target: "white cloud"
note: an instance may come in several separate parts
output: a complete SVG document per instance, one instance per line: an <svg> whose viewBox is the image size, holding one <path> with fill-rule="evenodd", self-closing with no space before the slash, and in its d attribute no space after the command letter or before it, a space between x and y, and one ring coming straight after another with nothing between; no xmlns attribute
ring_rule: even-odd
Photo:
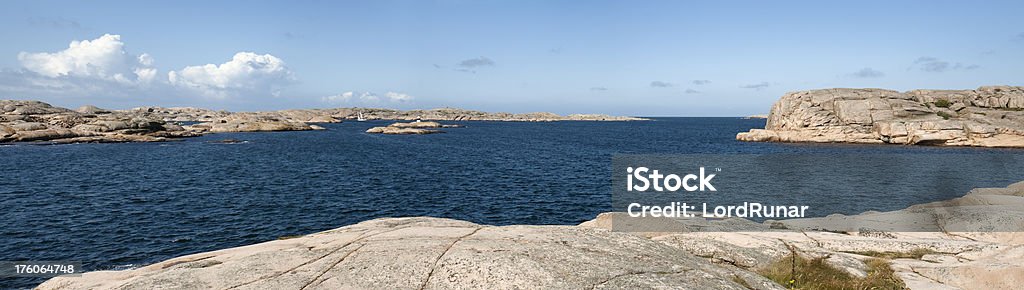
<svg viewBox="0 0 1024 290"><path fill-rule="evenodd" d="M281 59L269 54L260 55L250 52L240 52L235 54L231 60L220 65L208 64L200 66L188 66L179 71L172 71L168 73L168 80L172 85L194 89L206 96L222 98L243 93L262 93L269 92L276 95L281 87L294 81L294 76Z"/></svg>
<svg viewBox="0 0 1024 290"><path fill-rule="evenodd" d="M137 56L127 53L119 35L105 34L99 38L92 40L72 41L67 49L52 53L42 52L35 53L25 52L18 53L18 60L25 69L43 76L52 78L63 77L70 77L113 81L124 84L145 84L151 82L156 74L156 69L152 67L154 60L147 53Z"/></svg>
<svg viewBox="0 0 1024 290"><path fill-rule="evenodd" d="M415 98L408 94L393 92L388 92L383 95L383 97L375 93L369 92L358 92L348 91L340 94L323 97L321 99L323 102L331 104L337 104L358 103L366 105L380 104L383 100L392 103L402 103L411 101Z"/></svg>
<svg viewBox="0 0 1024 290"><path fill-rule="evenodd" d="M359 100L365 103L375 103L379 102L380 98L375 94L367 92L360 93Z"/></svg>
<svg viewBox="0 0 1024 290"><path fill-rule="evenodd" d="M394 102L406 102L410 101L415 97L402 93L388 92L384 95L387 97L389 101Z"/></svg>
<svg viewBox="0 0 1024 290"><path fill-rule="evenodd" d="M323 97L322 96L322 101L326 103L332 103L336 104L345 103L349 102L352 98L354 94L353 92L349 91L350 92L345 92L340 94Z"/></svg>

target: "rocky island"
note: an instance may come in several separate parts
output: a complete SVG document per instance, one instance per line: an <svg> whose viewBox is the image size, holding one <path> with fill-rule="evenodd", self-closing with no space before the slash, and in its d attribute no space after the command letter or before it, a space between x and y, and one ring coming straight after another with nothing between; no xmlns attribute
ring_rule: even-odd
<svg viewBox="0 0 1024 290"><path fill-rule="evenodd" d="M912 206L904 210L754 223L743 219L710 220L698 219L674 219L647 222L676 223L678 230L663 232L619 232L610 230L622 213L607 213L577 226L486 226L458 220L423 217L377 219L301 237L291 237L254 245L189 255L130 270L89 272L77 277L56 277L40 285L37 289L142 289L165 288L190 289L434 289L507 288L612 289L623 288L754 289L816 288L813 283L823 281L836 288L879 289L1016 289L1024 279L1024 181L1005 188L976 189L954 200ZM898 232L907 221L932 226L935 230L922 232ZM990 229L993 224L1004 228Z"/></svg>
<svg viewBox="0 0 1024 290"><path fill-rule="evenodd" d="M126 110L107 110L92 106L84 106L76 110L57 107L38 101L0 100L0 143L13 142L46 141L56 143L115 142L156 142L179 138L198 136L209 133L312 130L325 129L315 123L334 123L357 118L361 113L366 119L385 120L454 120L459 121L480 120L503 121L623 121L644 120L640 118L602 115L585 115L577 114L564 116L548 113L529 113L525 114L493 113L449 108L405 111L367 108L352 108L289 110L262 112L229 112L187 107L171 108L143 107ZM406 127L394 132L407 133L411 131L423 132L428 129ZM196 124L183 125L182 121Z"/></svg>
<svg viewBox="0 0 1024 290"><path fill-rule="evenodd" d="M368 133L393 134L426 134L441 133L445 132L437 129L441 128L459 128L463 126L459 125L444 125L437 122L425 122L418 121L405 123L400 122L391 124L383 127L375 127L371 128L366 131Z"/></svg>
<svg viewBox="0 0 1024 290"><path fill-rule="evenodd" d="M765 129L755 129L737 134L736 139L743 141L861 143L884 144L904 144L950 146L1009 147L1024 147L1024 87L1008 86L986 86L973 90L916 90L905 92L880 89L848 89L840 88L794 92L785 94L772 106Z"/></svg>

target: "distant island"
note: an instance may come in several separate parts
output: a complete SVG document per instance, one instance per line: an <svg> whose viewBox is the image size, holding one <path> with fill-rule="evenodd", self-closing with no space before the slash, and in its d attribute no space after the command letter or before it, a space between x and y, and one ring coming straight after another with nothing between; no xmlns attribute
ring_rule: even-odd
<svg viewBox="0 0 1024 290"><path fill-rule="evenodd" d="M774 104L768 117L765 129L755 129L737 134L736 139L743 141L851 143L956 146L1001 147L1024 147L1024 87L1014 86L984 86L974 90L916 90L905 92L880 89L857 89L839 88L794 92L784 95Z"/></svg>
<svg viewBox="0 0 1024 290"><path fill-rule="evenodd" d="M159 107L143 107L126 110L107 110L92 106L84 106L75 110L53 106L39 101L11 100L0 100L0 143L15 142L46 141L58 143L113 142L158 142L178 138L198 136L209 133L314 130L325 129L315 123L334 123L361 118L369 120L417 120L537 122L558 121L634 121L646 119L598 114L574 114L563 116L545 112L517 114L509 113L496 113L450 108L403 111L399 110L368 108L302 109L260 112L232 112L186 107L167 108Z"/></svg>

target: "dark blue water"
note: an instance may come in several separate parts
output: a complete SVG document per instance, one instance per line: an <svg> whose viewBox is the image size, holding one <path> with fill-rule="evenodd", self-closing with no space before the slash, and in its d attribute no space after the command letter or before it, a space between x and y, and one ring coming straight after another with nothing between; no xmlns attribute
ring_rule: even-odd
<svg viewBox="0 0 1024 290"><path fill-rule="evenodd" d="M446 134L407 136L370 135L362 131L389 122L381 121L326 124L328 131L216 134L177 142L134 144L17 145L0 147L0 260L81 260L88 270L121 268L147 264L182 255L273 240L282 236L313 233L379 217L430 216L454 218L487 224L577 224L610 209L610 157L616 153L911 153L954 153L987 154L1007 150L890 146L756 143L735 142L735 133L764 126L764 121L729 118L662 118L643 122L565 122L543 123L497 122L457 122L467 127L446 129ZM0 279L0 287L32 287L41 279ZM209 142L229 138L249 141L243 144L214 144ZM879 210L902 208L884 200L875 200Z"/></svg>

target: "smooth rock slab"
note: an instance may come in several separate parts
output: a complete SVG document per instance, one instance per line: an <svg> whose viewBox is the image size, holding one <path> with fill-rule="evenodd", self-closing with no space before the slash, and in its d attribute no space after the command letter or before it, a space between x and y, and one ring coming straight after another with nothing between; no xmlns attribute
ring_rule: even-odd
<svg viewBox="0 0 1024 290"><path fill-rule="evenodd" d="M740 278L760 289L782 289L774 283L744 270L713 264L677 248L639 236L591 228L568 226L484 226L456 220L432 218L391 218L374 220L302 237L180 257L133 270L88 272L79 277L58 277L43 283L38 289L325 289L565 289L638 287L642 288L747 289L734 281Z"/></svg>

